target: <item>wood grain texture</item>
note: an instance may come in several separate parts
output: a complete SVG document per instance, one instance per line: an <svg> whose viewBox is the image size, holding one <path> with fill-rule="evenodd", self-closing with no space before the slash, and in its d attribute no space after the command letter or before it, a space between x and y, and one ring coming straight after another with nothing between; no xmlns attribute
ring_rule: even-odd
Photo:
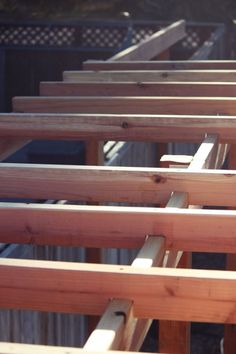
<svg viewBox="0 0 236 354"><path fill-rule="evenodd" d="M141 70L236 70L236 61L234 60L179 60L172 60L142 61L138 60L132 61L124 61L116 62L96 60L88 60L83 63L83 69L86 70Z"/></svg>
<svg viewBox="0 0 236 354"><path fill-rule="evenodd" d="M16 198L70 200L92 202L103 202L107 201L114 202L139 203L156 203L165 204L170 196L172 191L176 190L188 193L188 197L190 204L196 205L229 206L236 206L236 195L231 192L235 189L236 183L236 171L223 170L219 171L191 171L180 169L156 168L111 167L79 166L19 164L2 164L0 167L0 194L1 198Z"/></svg>
<svg viewBox="0 0 236 354"><path fill-rule="evenodd" d="M66 246L126 248L140 248L148 235L162 235L166 237L166 248L187 251L219 252L236 253L236 212L228 210L181 210L176 209L170 210L158 208L87 206L22 204L11 203L7 204L3 203L0 206L0 213L1 231L0 242L7 243L20 243L44 245L59 245ZM222 240L222 230L224 230L224 237ZM11 222L14 217L14 223Z"/></svg>
<svg viewBox="0 0 236 354"><path fill-rule="evenodd" d="M181 96L192 97L196 96L203 97L235 97L236 93L236 84L233 82L144 82L140 83L126 82L68 82L40 82L40 96L108 96L106 97L114 96Z"/></svg>
<svg viewBox="0 0 236 354"><path fill-rule="evenodd" d="M75 139L88 140L107 140L169 142L201 142L204 138L206 133L218 135L219 142L224 143L236 143L236 116L225 116L193 115L192 114L186 115L178 115L174 114L168 115L146 115L108 114L62 114L20 113L0 114L0 136L20 137L24 138L45 140L49 139L58 140L71 140Z"/></svg>
<svg viewBox="0 0 236 354"><path fill-rule="evenodd" d="M73 113L116 114L168 114L191 115L195 114L202 115L214 115L218 116L225 115L236 115L236 99L233 97L226 97L222 98L216 97L163 97L101 97L42 97L15 97L13 100L14 111L20 113L24 112L29 113Z"/></svg>
<svg viewBox="0 0 236 354"><path fill-rule="evenodd" d="M96 81L103 82L140 82L138 83L147 82L154 82L161 81L166 82L171 81L178 81L217 82L236 82L236 70L122 70L109 71L63 71L63 81L70 82L91 82Z"/></svg>
<svg viewBox="0 0 236 354"><path fill-rule="evenodd" d="M184 38L186 34L185 29L185 24L186 24L184 20L180 20L159 31L156 32L140 43L136 45L130 47L109 58L108 62L109 61L138 60L149 60L155 57L160 54L164 51L169 48L180 40Z"/></svg>
<svg viewBox="0 0 236 354"><path fill-rule="evenodd" d="M1 342L0 345L0 353L3 354L84 354L84 349L80 348L66 347L43 345L36 345L17 343ZM124 352L120 351L110 351L110 354L124 354ZM95 351L90 351L90 354L96 354L100 353L101 354L101 352ZM131 352L131 354L136 354L133 352ZM164 354L162 353L156 353L159 354Z"/></svg>
<svg viewBox="0 0 236 354"><path fill-rule="evenodd" d="M110 298L132 299L133 303L134 316L138 318L175 319L173 320L227 323L236 323L236 317L235 307L236 277L235 272L179 269L153 268L142 270L133 268L129 266L109 265L94 265L86 264L24 260L12 260L0 259L0 280L1 284L0 303L2 308L22 308L68 312L98 314L103 313Z"/></svg>
<svg viewBox="0 0 236 354"><path fill-rule="evenodd" d="M118 299L112 299L110 302L102 316L96 328L89 337L84 346L85 350L115 350L134 350L138 351L141 347L151 323L151 320L138 320L133 317L132 308L133 305L131 301ZM165 249L164 247L165 241L163 237L148 237L132 264L132 267L144 269L154 266L160 266L163 260Z"/></svg>

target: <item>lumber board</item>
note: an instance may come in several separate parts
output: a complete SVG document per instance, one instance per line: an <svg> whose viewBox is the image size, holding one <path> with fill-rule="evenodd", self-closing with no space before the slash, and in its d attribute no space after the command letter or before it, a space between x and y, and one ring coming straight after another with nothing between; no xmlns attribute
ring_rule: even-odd
<svg viewBox="0 0 236 354"><path fill-rule="evenodd" d="M212 134L217 134L221 143L236 143L236 116L212 115L194 115L192 113L188 115L180 115L172 114L166 115L154 114L156 115L140 114L133 115L123 114L61 114L37 113L32 114L28 113L7 113L0 114L0 137L7 136L34 139L46 140L50 139L55 140L78 140L76 139L87 140L89 139L96 140L149 141L172 142L201 142L207 133Z"/></svg>
<svg viewBox="0 0 236 354"><path fill-rule="evenodd" d="M183 82L144 82L140 83L128 82L70 82L40 82L40 96L106 96L108 97L113 96L181 96L192 97L196 96L207 97L235 97L236 93L236 84L233 82Z"/></svg>
<svg viewBox="0 0 236 354"><path fill-rule="evenodd" d="M99 351L118 350L122 348L123 350L127 350L127 343L124 343L124 335L128 341L128 333L132 332L132 321L134 320L132 310L133 303L129 300L114 299L110 301L110 302L102 316L95 330L91 334L85 344L83 348L86 351Z"/></svg>
<svg viewBox="0 0 236 354"><path fill-rule="evenodd" d="M57 245L66 246L126 248L140 248L148 235L162 235L166 237L166 249L171 249L187 251L219 252L236 253L236 211L228 210L183 210L179 209L167 210L159 208L131 207L97 206L48 205L12 203L0 203L0 217L1 229L0 242L7 243L20 243L44 245ZM222 238L222 229L224 233L224 238ZM14 223L11 222L14 217Z"/></svg>
<svg viewBox="0 0 236 354"><path fill-rule="evenodd" d="M5 163L0 165L0 198L49 199L94 202L121 202L126 203L165 204L170 196L172 191L176 190L188 193L188 197L190 204L196 205L227 206L236 206L236 195L231 191L235 190L236 182L236 171L223 170L217 171L212 170L198 171L190 171L181 169L155 168L115 167L77 166L30 164L15 164Z"/></svg>
<svg viewBox="0 0 236 354"><path fill-rule="evenodd" d="M15 97L13 100L14 111L21 113L66 113L121 114L168 114L191 115L195 114L204 115L215 115L219 116L224 115L236 115L236 97L169 97L165 96L151 97L77 97L46 97L40 96L42 97Z"/></svg>
<svg viewBox="0 0 236 354"><path fill-rule="evenodd" d="M3 354L84 354L84 349L80 348L68 347L62 347L58 346L27 344L17 343L1 342L0 345L0 353ZM120 351L110 351L109 350L110 354L124 354L124 352ZM90 354L96 354L100 353L101 354L101 352L95 351L89 351ZM131 352L131 354L136 354L135 352ZM156 353L159 354L164 354L162 353Z"/></svg>
<svg viewBox="0 0 236 354"><path fill-rule="evenodd" d="M140 349L149 327L150 320L138 320L133 317L132 310L132 302L127 300L114 299L110 301L96 328L92 333L86 342L83 348L86 350L97 350L101 351L104 350L130 350L131 345L133 350L138 350ZM165 250L164 245L164 237L148 237L132 264L132 267L139 268L148 268L152 266L160 266L163 260ZM136 330L138 330L138 338L137 334Z"/></svg>
<svg viewBox="0 0 236 354"><path fill-rule="evenodd" d="M113 70L115 71L63 71L63 81L68 82L99 82L140 82L138 83L147 82L154 82L161 81L165 82L172 81L178 81L217 82L236 82L236 70L168 70Z"/></svg>
<svg viewBox="0 0 236 354"><path fill-rule="evenodd" d="M186 354L190 353L190 322L168 321L159 321L159 349L162 351L169 351L175 354ZM218 138L216 135L206 136L206 137L191 160L188 169L189 171L200 170L206 168L210 168L216 165L216 161L218 149ZM163 265L167 267L171 265L187 268L191 267L191 262L192 256L190 252L176 251L168 251L167 259ZM189 197L187 193L179 192L174 192L171 197L166 206L167 209L180 208L202 208L199 206L193 206L189 205Z"/></svg>
<svg viewBox="0 0 236 354"><path fill-rule="evenodd" d="M102 314L111 298L129 299L133 301L134 317L141 318L168 319L186 321L222 323L236 323L235 303L236 285L236 272L161 268L155 267L143 270L134 268L130 266L90 264L62 262L0 259L0 279L1 285L0 302L1 308L16 308L35 309L44 311L67 312L87 314Z"/></svg>
<svg viewBox="0 0 236 354"><path fill-rule="evenodd" d="M83 63L83 69L86 70L123 70L236 70L236 60L171 60L143 61L139 60L127 61L121 61L117 62L97 60L88 60Z"/></svg>
<svg viewBox="0 0 236 354"><path fill-rule="evenodd" d="M165 28L160 30L156 32L152 35L138 44L130 47L120 52L108 59L108 61L113 61L136 60L149 60L155 57L160 54L185 37L186 34L185 29L186 22L183 20L175 22Z"/></svg>

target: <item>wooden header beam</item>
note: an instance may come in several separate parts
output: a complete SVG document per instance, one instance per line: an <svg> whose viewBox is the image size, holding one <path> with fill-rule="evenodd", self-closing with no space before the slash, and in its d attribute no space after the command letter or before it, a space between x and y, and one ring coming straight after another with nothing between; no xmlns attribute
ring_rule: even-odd
<svg viewBox="0 0 236 354"><path fill-rule="evenodd" d="M149 60L157 56L185 37L186 34L185 29L186 22L184 20L180 20L161 30L156 32L152 35L140 43L136 45L130 47L126 49L111 57L108 61L141 60Z"/></svg>
<svg viewBox="0 0 236 354"><path fill-rule="evenodd" d="M81 348L65 347L56 346L42 345L15 343L4 342L0 342L0 354L85 354L85 350ZM86 351L87 354L107 354L107 351L102 352L100 351ZM126 354L126 352L118 351L109 351L109 354ZM139 354L136 352L128 352L131 354ZM162 353L156 353L159 354L164 354ZM149 353L144 353L147 354Z"/></svg>
<svg viewBox="0 0 236 354"><path fill-rule="evenodd" d="M189 203L194 205L231 206L236 206L236 195L232 192L236 187L236 171L220 170L204 170L195 172L186 170L158 168L103 167L85 166L45 165L21 164L2 164L0 167L0 194L1 198L22 198L37 199L76 200L94 202L102 202L145 203L162 204L166 203L172 191L176 190L188 193Z"/></svg>
<svg viewBox="0 0 236 354"><path fill-rule="evenodd" d="M109 299L115 298L126 299L131 299L133 303L134 316L138 318L149 318L201 322L236 323L236 313L234 309L236 289L236 272L160 268L138 269L130 266L90 264L39 261L33 260L20 260L0 259L0 281L1 285L0 300L1 308L20 308L44 311L66 312L88 314L102 314L107 306Z"/></svg>
<svg viewBox="0 0 236 354"><path fill-rule="evenodd" d="M218 115L236 115L236 98L200 97L35 97L14 97L13 102L14 112L20 112L34 113L38 112L43 113L85 113L104 114L108 113L119 114L187 114Z"/></svg>
<svg viewBox="0 0 236 354"><path fill-rule="evenodd" d="M169 142L201 142L204 138L207 131L210 134L217 134L219 138L219 142L236 144L236 116L227 116L219 115L215 116L205 115L193 115L192 113L188 115L159 115L137 114L132 115L124 114L71 114L23 113L19 114L13 113L4 113L0 114L0 136L5 137L48 140L69 140L73 139L90 140L107 140Z"/></svg>
<svg viewBox="0 0 236 354"><path fill-rule="evenodd" d="M236 211L226 210L188 210L135 207L119 207L60 205L0 203L0 222L1 226L0 243L19 243L45 245L75 246L104 248L141 248L147 235L161 235L166 236L167 248L171 249L187 251L219 252L236 253ZM224 236L222 239L222 230L224 230Z"/></svg>
<svg viewBox="0 0 236 354"><path fill-rule="evenodd" d="M236 83L230 82L159 82L144 82L140 83L126 82L84 82L80 83L68 82L40 82L40 96L108 96L106 97L114 96L184 96L189 97L193 96L210 97L236 97Z"/></svg>
<svg viewBox="0 0 236 354"><path fill-rule="evenodd" d="M83 69L86 70L141 70L236 70L236 60L187 60L181 61L182 60L159 61L143 61L139 60L131 61L121 61L117 62L96 60L88 60L83 63Z"/></svg>
<svg viewBox="0 0 236 354"><path fill-rule="evenodd" d="M236 70L171 70L167 71L159 70L143 70L138 71L132 70L127 71L64 71L63 76L63 80L67 82L135 82L154 82L161 81L165 82L172 81L180 81L217 82L236 82Z"/></svg>

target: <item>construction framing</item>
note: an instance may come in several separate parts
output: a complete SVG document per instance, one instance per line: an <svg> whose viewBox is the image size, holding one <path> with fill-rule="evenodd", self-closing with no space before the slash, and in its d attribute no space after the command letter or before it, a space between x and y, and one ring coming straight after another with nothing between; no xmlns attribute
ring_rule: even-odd
<svg viewBox="0 0 236 354"><path fill-rule="evenodd" d="M184 36L184 22L180 21L155 35L148 41L113 58L107 63L85 63L85 69L102 71L66 72L62 83L41 83L41 97L28 98L18 97L13 100L13 113L0 115L1 157L5 157L32 139L82 139L88 142L89 155L88 166L33 165L1 163L0 168L0 191L2 199L27 198L30 203L0 202L0 242L45 245L78 246L92 248L140 248L139 252L130 266L116 265L9 259L0 258L0 307L8 309L28 309L102 316L83 348L61 348L0 343L0 354L55 352L71 353L88 351L92 353L110 350L139 351L153 319L160 319L159 352L174 354L189 354L189 322L196 321L229 324L236 324L236 272L227 270L223 271L195 270L189 266L190 253L196 251L236 254L236 199L234 191L236 182L236 164L234 160L236 140L235 62L180 62L144 62L168 49L162 45L164 39L169 39L168 47ZM103 140L150 141L160 143L177 142L200 143L197 153L187 159L187 165L182 157L167 157L168 163L178 165L182 161L186 168L141 168L92 166L98 164ZM71 204L31 203L35 200L67 199ZM129 97L128 92L135 96L139 90L148 91L147 97ZM229 169L221 169L228 158ZM136 64L122 60L142 60ZM193 97L187 97L190 84ZM111 201L127 205L110 205ZM106 94L111 86L112 97ZM149 48L148 57L142 58ZM152 49L159 45L159 51ZM119 58L123 63L116 63Z"/></svg>

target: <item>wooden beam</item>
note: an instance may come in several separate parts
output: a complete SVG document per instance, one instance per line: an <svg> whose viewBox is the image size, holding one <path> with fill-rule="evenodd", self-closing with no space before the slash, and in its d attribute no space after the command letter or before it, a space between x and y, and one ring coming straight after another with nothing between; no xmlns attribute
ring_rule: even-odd
<svg viewBox="0 0 236 354"><path fill-rule="evenodd" d="M13 100L14 112L38 113L73 113L116 114L174 114L185 115L189 114L210 115L215 115L219 116L224 115L236 115L236 99L233 97L175 97L94 97L44 97L15 97Z"/></svg>
<svg viewBox="0 0 236 354"><path fill-rule="evenodd" d="M101 71L108 70L236 70L236 60L177 60L173 60L159 61L161 60L153 61L143 61L139 60L114 62L109 61L93 60L88 60L83 63L83 69L86 70L103 70Z"/></svg>
<svg viewBox="0 0 236 354"><path fill-rule="evenodd" d="M159 321L159 349L163 351L169 351L175 354L190 354L190 322L170 321ZM188 169L189 171L200 170L206 168L210 168L216 165L216 161L218 146L218 137L213 135L206 137L191 160ZM179 266L182 268L187 268L191 267L191 263L192 257L191 253L184 253L181 251L169 251L168 254L167 260L165 260L165 266ZM187 193L179 192L174 192L171 198L165 208L184 208L189 207L190 209L197 207L189 205L189 197Z"/></svg>
<svg viewBox="0 0 236 354"><path fill-rule="evenodd" d="M63 71L63 81L68 82L137 82L154 82L161 81L165 82L182 81L213 82L236 82L236 70L168 70L119 70L113 71Z"/></svg>
<svg viewBox="0 0 236 354"><path fill-rule="evenodd" d="M186 34L185 29L185 20L180 20L161 30L156 32L152 35L140 43L136 45L130 47L122 51L107 60L111 61L138 60L149 60L155 57L167 49L180 40L184 38Z"/></svg>
<svg viewBox="0 0 236 354"><path fill-rule="evenodd" d="M27 344L17 343L1 342L0 345L0 353L3 354L84 354L84 349L80 348L67 347L38 345ZM120 351L109 351L109 354L124 354L124 352ZM88 353L93 354L101 354L101 352L95 351L91 351ZM138 354L133 352L132 352L129 354ZM160 353L158 354L162 354L164 353Z"/></svg>
<svg viewBox="0 0 236 354"><path fill-rule="evenodd" d="M83 349L87 351L98 351L119 350L123 345L123 350L126 350L126 343L121 343L124 339L124 335L127 335L126 331L127 332L133 331L130 329L133 318L132 309L132 301L127 300L123 300L113 299L109 304L107 308L103 314L95 330L91 334L85 344ZM129 339L127 336L127 340Z"/></svg>
<svg viewBox="0 0 236 354"><path fill-rule="evenodd" d="M158 268L157 267L141 270L129 266L90 264L64 262L0 259L0 281L1 285L0 300L1 308L19 308L52 311L93 314L99 314L103 313L108 303L109 299L114 298L131 299L133 303L134 316L138 318L173 319L174 320L225 323L236 323L235 305L236 283L236 272L224 271L218 271Z"/></svg>
<svg viewBox="0 0 236 354"><path fill-rule="evenodd" d="M231 191L235 189L236 181L236 171L223 170L219 171L194 171L178 169L158 168L112 167L81 166L18 164L7 164L5 163L0 166L0 192L1 198L16 198L70 200L93 202L104 202L108 201L113 202L165 204L170 196L172 191L177 190L181 190L188 194L190 204L200 205L223 206L236 206L236 195Z"/></svg>
<svg viewBox="0 0 236 354"><path fill-rule="evenodd" d="M87 350L97 350L101 351L114 349L133 350L139 350L145 337L151 321L147 320L144 321L133 318L132 311L132 302L127 300L122 300L114 299L109 304L106 310L102 316L95 330L94 330L85 344L84 349ZM149 237L145 242L142 248L135 259L132 263L132 267L137 268L148 268L152 266L160 266L163 260L165 250L164 245L164 237Z"/></svg>
<svg viewBox="0 0 236 354"><path fill-rule="evenodd" d="M84 140L115 140L129 141L192 142L201 142L204 138L207 132L210 134L217 134L221 143L232 143L236 144L236 117L219 115L215 116L203 115L192 115L192 111L190 115L149 115L105 114L43 114L37 113L33 114L25 113L20 113L0 114L0 137L4 137L8 136L13 137L46 140L75 140L79 139Z"/></svg>
<svg viewBox="0 0 236 354"><path fill-rule="evenodd" d="M168 167L175 168L182 168L189 167L187 166L191 163L193 156L187 155L173 155L167 154L169 155L163 155L160 160L160 166L164 168L170 168Z"/></svg>
<svg viewBox="0 0 236 354"><path fill-rule="evenodd" d="M140 83L128 82L76 82L40 82L40 96L108 96L106 97L114 96L181 96L192 97L196 96L207 97L235 97L236 93L236 83L232 82L156 82L144 82Z"/></svg>
<svg viewBox="0 0 236 354"><path fill-rule="evenodd" d="M219 252L236 253L236 211L227 210L167 210L159 208L87 206L23 204L9 203L0 203L0 217L1 229L0 242L7 243L20 243L44 245L57 245L68 246L126 248L140 248L147 235L165 235L168 249L188 251ZM224 230L224 237L222 240L222 230ZM14 217L14 223L11 222Z"/></svg>

